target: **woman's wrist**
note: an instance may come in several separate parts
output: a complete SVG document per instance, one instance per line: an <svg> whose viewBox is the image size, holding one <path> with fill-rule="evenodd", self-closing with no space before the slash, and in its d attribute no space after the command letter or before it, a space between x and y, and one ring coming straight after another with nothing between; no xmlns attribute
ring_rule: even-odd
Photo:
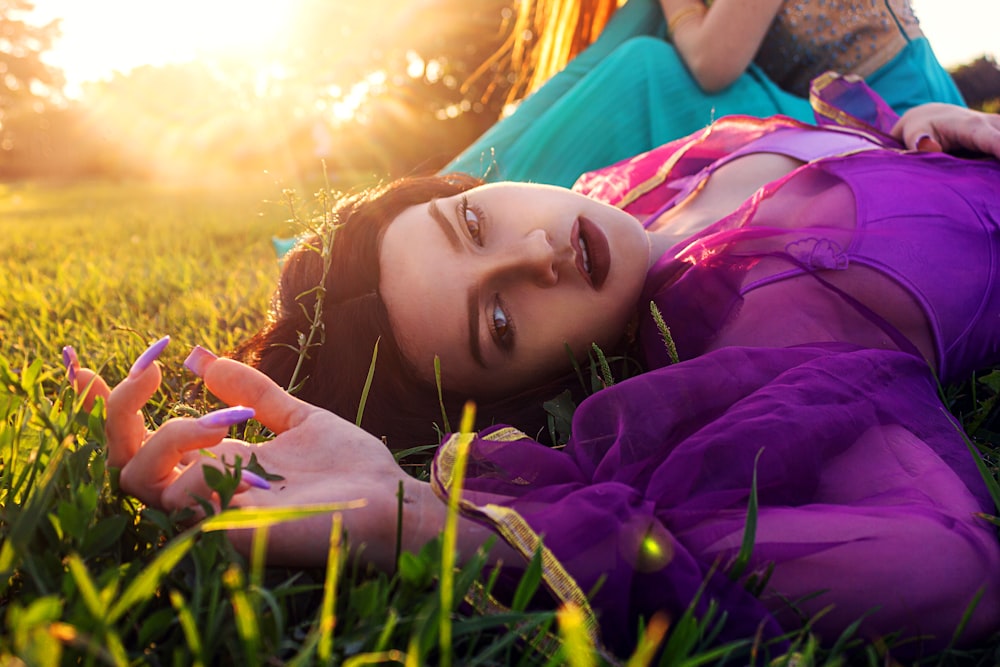
<svg viewBox="0 0 1000 667"><path fill-rule="evenodd" d="M397 500L397 511L403 514L396 519L402 521L400 537L402 550L417 552L428 542L433 539L443 530L446 513L446 506L434 493L429 483L411 478L402 480L402 498ZM396 539L393 535L392 544L396 544Z"/></svg>

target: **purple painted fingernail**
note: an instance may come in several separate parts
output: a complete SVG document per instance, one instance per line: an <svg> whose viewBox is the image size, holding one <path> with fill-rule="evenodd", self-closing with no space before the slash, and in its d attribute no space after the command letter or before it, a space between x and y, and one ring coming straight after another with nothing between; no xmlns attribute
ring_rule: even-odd
<svg viewBox="0 0 1000 667"><path fill-rule="evenodd" d="M197 422L207 428L229 427L247 420L253 417L255 413L252 408L241 406L233 406L208 413L198 418Z"/></svg>
<svg viewBox="0 0 1000 667"><path fill-rule="evenodd" d="M128 377L135 377L147 369L160 355L170 341L170 336L165 336L151 345L136 359L129 372Z"/></svg>
<svg viewBox="0 0 1000 667"><path fill-rule="evenodd" d="M244 469L241 472L241 479L253 487L266 490L271 488L270 483L266 480L258 475L248 470Z"/></svg>
<svg viewBox="0 0 1000 667"><path fill-rule="evenodd" d="M62 360L67 372L68 379L71 383L75 381L77 370L79 366L79 361L75 350L72 346L66 345L62 350Z"/></svg>
<svg viewBox="0 0 1000 667"><path fill-rule="evenodd" d="M218 358L215 354L197 344L192 350L184 362L184 366L198 377L203 377L208 364Z"/></svg>

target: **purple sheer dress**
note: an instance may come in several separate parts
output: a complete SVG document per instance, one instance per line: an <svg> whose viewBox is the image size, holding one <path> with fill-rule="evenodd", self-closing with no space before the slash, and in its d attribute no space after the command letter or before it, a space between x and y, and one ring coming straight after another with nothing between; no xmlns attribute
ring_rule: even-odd
<svg viewBox="0 0 1000 667"><path fill-rule="evenodd" d="M886 134L895 116L849 80L829 79L815 103L823 129L784 119L725 118L701 133L581 178L576 188L654 223L724 162L764 150L801 159L804 166L762 189L735 212L674 248L648 274L638 339L650 371L602 391L582 403L574 416L572 440L564 450L549 449L509 427L484 429L471 443L463 503L466 514L493 526L502 538L529 555L543 543L546 584L559 601L573 600L593 615L594 630L611 649L626 653L637 639L638 618L660 613L674 619L694 600L702 613L713 599L729 614L723 637L773 636L800 626L802 617L828 609L814 627L827 642L864 615L863 634L923 636L911 650L936 649L947 643L968 605L982 593L963 640L969 643L1000 626L1000 550L995 529L976 515L995 511L957 424L939 399L939 385L1000 361L1000 164L904 151ZM759 504L754 547L748 570L736 581L725 573L741 548L754 474ZM435 462L435 487L447 495L455 451L455 438L448 440ZM659 331L648 312L652 300L670 328L682 361L671 366ZM760 597L747 593L744 582L774 568Z"/></svg>

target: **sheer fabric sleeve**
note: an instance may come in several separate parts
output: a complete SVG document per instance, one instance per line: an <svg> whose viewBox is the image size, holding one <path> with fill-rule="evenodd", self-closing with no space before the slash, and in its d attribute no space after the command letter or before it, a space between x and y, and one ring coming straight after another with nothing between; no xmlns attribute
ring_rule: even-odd
<svg viewBox="0 0 1000 667"><path fill-rule="evenodd" d="M821 126L835 125L864 131L874 136L886 147L901 148L901 144L891 136L891 131L900 116L873 90L861 78L854 75L841 75L831 71L813 80L810 90L810 102L815 112L817 124Z"/></svg>
<svg viewBox="0 0 1000 667"><path fill-rule="evenodd" d="M675 620L702 591L695 608L702 613L714 599L729 615L722 638L776 635L801 623L794 606L809 615L833 604L816 628L831 641L848 624L866 613L862 631L870 635L903 630L907 635L930 634L928 645L944 645L980 586L986 592L970 623L970 636L983 633L998 622L1000 555L995 534L975 513L990 510L987 495L955 424L937 397L936 386L925 365L906 354L825 344L785 348L726 348L627 380L594 395L577 408L571 443L563 450L549 449L509 429L488 429L472 440L463 499L464 513L495 528L499 535L529 557L541 540L548 552L544 577L556 600L573 599L595 590L589 602L607 646L624 654L634 643L640 618L660 612ZM757 531L749 572L733 581L725 573L740 550L755 471L759 505ZM448 495L454 440L449 440L435 463L432 479L440 495ZM759 600L743 588L747 575L761 576L773 566L773 575Z"/></svg>

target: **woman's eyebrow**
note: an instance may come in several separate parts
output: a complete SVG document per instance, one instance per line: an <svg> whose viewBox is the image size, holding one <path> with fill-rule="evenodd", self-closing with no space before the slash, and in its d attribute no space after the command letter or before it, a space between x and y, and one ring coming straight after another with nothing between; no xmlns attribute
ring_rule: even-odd
<svg viewBox="0 0 1000 667"><path fill-rule="evenodd" d="M467 302L468 306L469 334L469 346L471 355L481 368L488 368L483 358L479 338L479 326L480 322L479 313L479 294L477 285L472 285L469 290Z"/></svg>
<svg viewBox="0 0 1000 667"><path fill-rule="evenodd" d="M471 356L481 368L487 368L480 345L479 334L480 325L479 310L479 294L478 285L474 284L469 289L467 299L469 339L469 347ZM457 250L461 250L462 243L456 230L441 210L437 203L437 199L431 199L427 206L428 213L433 220L439 224L452 246Z"/></svg>
<svg viewBox="0 0 1000 667"><path fill-rule="evenodd" d="M461 241L456 231L453 226L437 205L437 200L433 199L428 202L427 209L431 218L437 222L444 232L453 248L457 250L461 250Z"/></svg>

